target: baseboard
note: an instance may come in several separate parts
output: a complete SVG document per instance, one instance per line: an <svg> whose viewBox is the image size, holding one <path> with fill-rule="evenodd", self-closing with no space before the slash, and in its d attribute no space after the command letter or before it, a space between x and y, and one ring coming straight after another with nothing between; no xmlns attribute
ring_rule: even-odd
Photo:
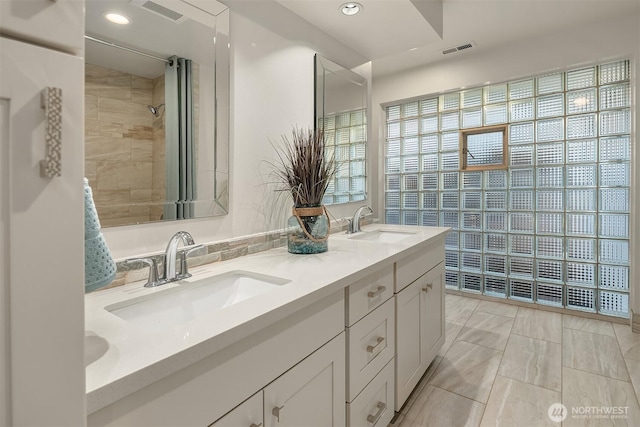
<svg viewBox="0 0 640 427"><path fill-rule="evenodd" d="M634 313L632 309L631 312L631 323L632 331L638 333L640 333L640 313Z"/></svg>

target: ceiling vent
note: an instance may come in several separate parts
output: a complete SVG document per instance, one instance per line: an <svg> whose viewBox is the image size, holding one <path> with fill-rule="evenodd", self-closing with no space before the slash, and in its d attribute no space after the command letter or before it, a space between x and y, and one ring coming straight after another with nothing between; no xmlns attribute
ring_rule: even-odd
<svg viewBox="0 0 640 427"><path fill-rule="evenodd" d="M472 48L476 46L475 42L471 42L469 43L463 44L455 47L449 48L442 50L442 54L449 54L468 49Z"/></svg>
<svg viewBox="0 0 640 427"><path fill-rule="evenodd" d="M146 0L131 0L131 3L136 5L144 9L148 10L173 22L177 23L181 22L188 18L183 15L174 11L155 2Z"/></svg>

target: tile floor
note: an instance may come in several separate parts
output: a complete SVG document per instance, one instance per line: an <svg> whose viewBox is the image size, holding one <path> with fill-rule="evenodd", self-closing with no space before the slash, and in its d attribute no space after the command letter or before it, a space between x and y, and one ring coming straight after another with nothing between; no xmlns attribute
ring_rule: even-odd
<svg viewBox="0 0 640 427"><path fill-rule="evenodd" d="M476 426L534 427L543 426L640 426L640 334L633 334L628 326L614 323L454 295L446 295L447 339L442 349L394 422L393 426L404 427L436 426L441 427ZM565 421L555 422L547 413L553 403L563 403L567 410ZM613 416L604 413L615 411Z"/></svg>

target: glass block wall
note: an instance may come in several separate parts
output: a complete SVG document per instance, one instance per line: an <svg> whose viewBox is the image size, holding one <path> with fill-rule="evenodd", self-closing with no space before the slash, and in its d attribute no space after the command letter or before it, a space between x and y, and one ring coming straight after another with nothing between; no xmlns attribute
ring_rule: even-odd
<svg viewBox="0 0 640 427"><path fill-rule="evenodd" d="M597 66L434 96L386 107L387 131L385 146L385 218L387 223L452 227L446 242L446 288L541 304L623 317L629 316L629 288L630 104L629 61L618 61ZM459 171L459 133L461 129L507 123L508 127L508 168L499 170Z"/></svg>
<svg viewBox="0 0 640 427"><path fill-rule="evenodd" d="M324 129L328 156L334 155L338 164L338 168L335 178L328 188L323 200L324 205L362 200L366 199L366 143L367 139L366 128L366 108L333 115L325 116L320 125Z"/></svg>

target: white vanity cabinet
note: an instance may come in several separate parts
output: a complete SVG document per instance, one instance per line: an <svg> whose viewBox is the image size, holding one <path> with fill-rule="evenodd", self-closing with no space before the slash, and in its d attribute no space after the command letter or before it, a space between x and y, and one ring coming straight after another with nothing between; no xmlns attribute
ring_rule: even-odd
<svg viewBox="0 0 640 427"><path fill-rule="evenodd" d="M396 371L396 396L395 401L396 409L400 409L420 380L444 343L445 337L444 304L444 240L433 244L423 251L417 252L396 264L396 283L398 291L395 297L396 329ZM410 284L398 283L399 278L405 281L411 280Z"/></svg>

